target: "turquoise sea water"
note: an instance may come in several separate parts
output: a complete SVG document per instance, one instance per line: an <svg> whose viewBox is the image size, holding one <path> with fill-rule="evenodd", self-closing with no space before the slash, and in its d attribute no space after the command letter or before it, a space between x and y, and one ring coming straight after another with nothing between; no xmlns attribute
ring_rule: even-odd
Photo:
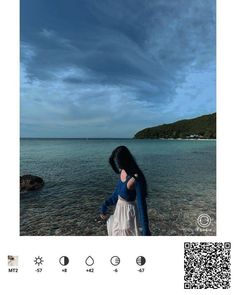
<svg viewBox="0 0 236 295"><path fill-rule="evenodd" d="M43 189L39 191L23 193L20 198L20 235L106 235L106 228L105 223L99 219L99 209L101 204L113 191L119 176L115 174L108 163L108 159L113 149L120 145L126 145L135 157L147 180L149 196L147 200L151 231L153 235L216 235L216 142L207 140L157 140L107 139L21 139L20 164L20 175L29 174L37 175L43 178L45 182ZM197 217L203 213L209 214L212 223L206 228L199 227L197 223Z"/></svg>

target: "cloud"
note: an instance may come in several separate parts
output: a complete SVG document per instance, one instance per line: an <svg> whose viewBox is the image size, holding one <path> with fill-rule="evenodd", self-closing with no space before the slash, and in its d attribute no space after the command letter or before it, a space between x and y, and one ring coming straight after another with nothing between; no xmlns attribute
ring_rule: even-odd
<svg viewBox="0 0 236 295"><path fill-rule="evenodd" d="M107 130L106 126L113 126L115 135L132 136L136 128L142 128L185 116L214 111L215 105L215 2L211 0L197 1L192 0L166 1L70 1L70 6L65 0L54 6L54 1L35 1L33 5L21 0L21 59L23 76L21 89L23 125L26 121L37 124L54 124L55 128L62 123L69 128L80 126L80 131L76 135L88 132L93 136L97 133L106 138ZM117 125L123 120L128 124ZM181 113L177 113L178 103ZM202 76L207 83L202 82ZM123 133L120 131L124 126Z"/></svg>

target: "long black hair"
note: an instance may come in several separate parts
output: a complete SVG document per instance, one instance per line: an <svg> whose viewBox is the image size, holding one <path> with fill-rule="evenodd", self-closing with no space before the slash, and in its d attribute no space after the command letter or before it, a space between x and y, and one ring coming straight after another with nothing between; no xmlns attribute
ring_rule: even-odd
<svg viewBox="0 0 236 295"><path fill-rule="evenodd" d="M138 174L137 182L138 181L142 181L143 184L142 187L144 197L147 197L148 194L147 185L146 179L142 171L139 167L134 157L126 146L118 146L113 150L111 155L109 158L109 162L112 168L115 172L115 173L119 174L121 169L124 169L129 176L134 176L134 174Z"/></svg>

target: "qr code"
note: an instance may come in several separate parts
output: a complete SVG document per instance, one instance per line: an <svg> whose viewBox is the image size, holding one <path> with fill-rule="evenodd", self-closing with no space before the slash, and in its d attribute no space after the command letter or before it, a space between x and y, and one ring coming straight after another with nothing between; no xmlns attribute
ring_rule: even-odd
<svg viewBox="0 0 236 295"><path fill-rule="evenodd" d="M184 280L184 289L205 289L210 288L217 289L219 288L226 289L230 288L231 276L230 262L231 254L231 243L229 242L221 243L223 242L184 242L184 269L185 273Z"/></svg>

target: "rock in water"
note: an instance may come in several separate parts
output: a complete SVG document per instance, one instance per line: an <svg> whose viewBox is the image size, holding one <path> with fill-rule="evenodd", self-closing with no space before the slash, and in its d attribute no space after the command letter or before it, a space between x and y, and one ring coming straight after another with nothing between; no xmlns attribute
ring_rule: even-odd
<svg viewBox="0 0 236 295"><path fill-rule="evenodd" d="M24 176L20 176L20 192L31 191L39 189L43 187L44 183L43 179L40 177L32 175L22 175Z"/></svg>

